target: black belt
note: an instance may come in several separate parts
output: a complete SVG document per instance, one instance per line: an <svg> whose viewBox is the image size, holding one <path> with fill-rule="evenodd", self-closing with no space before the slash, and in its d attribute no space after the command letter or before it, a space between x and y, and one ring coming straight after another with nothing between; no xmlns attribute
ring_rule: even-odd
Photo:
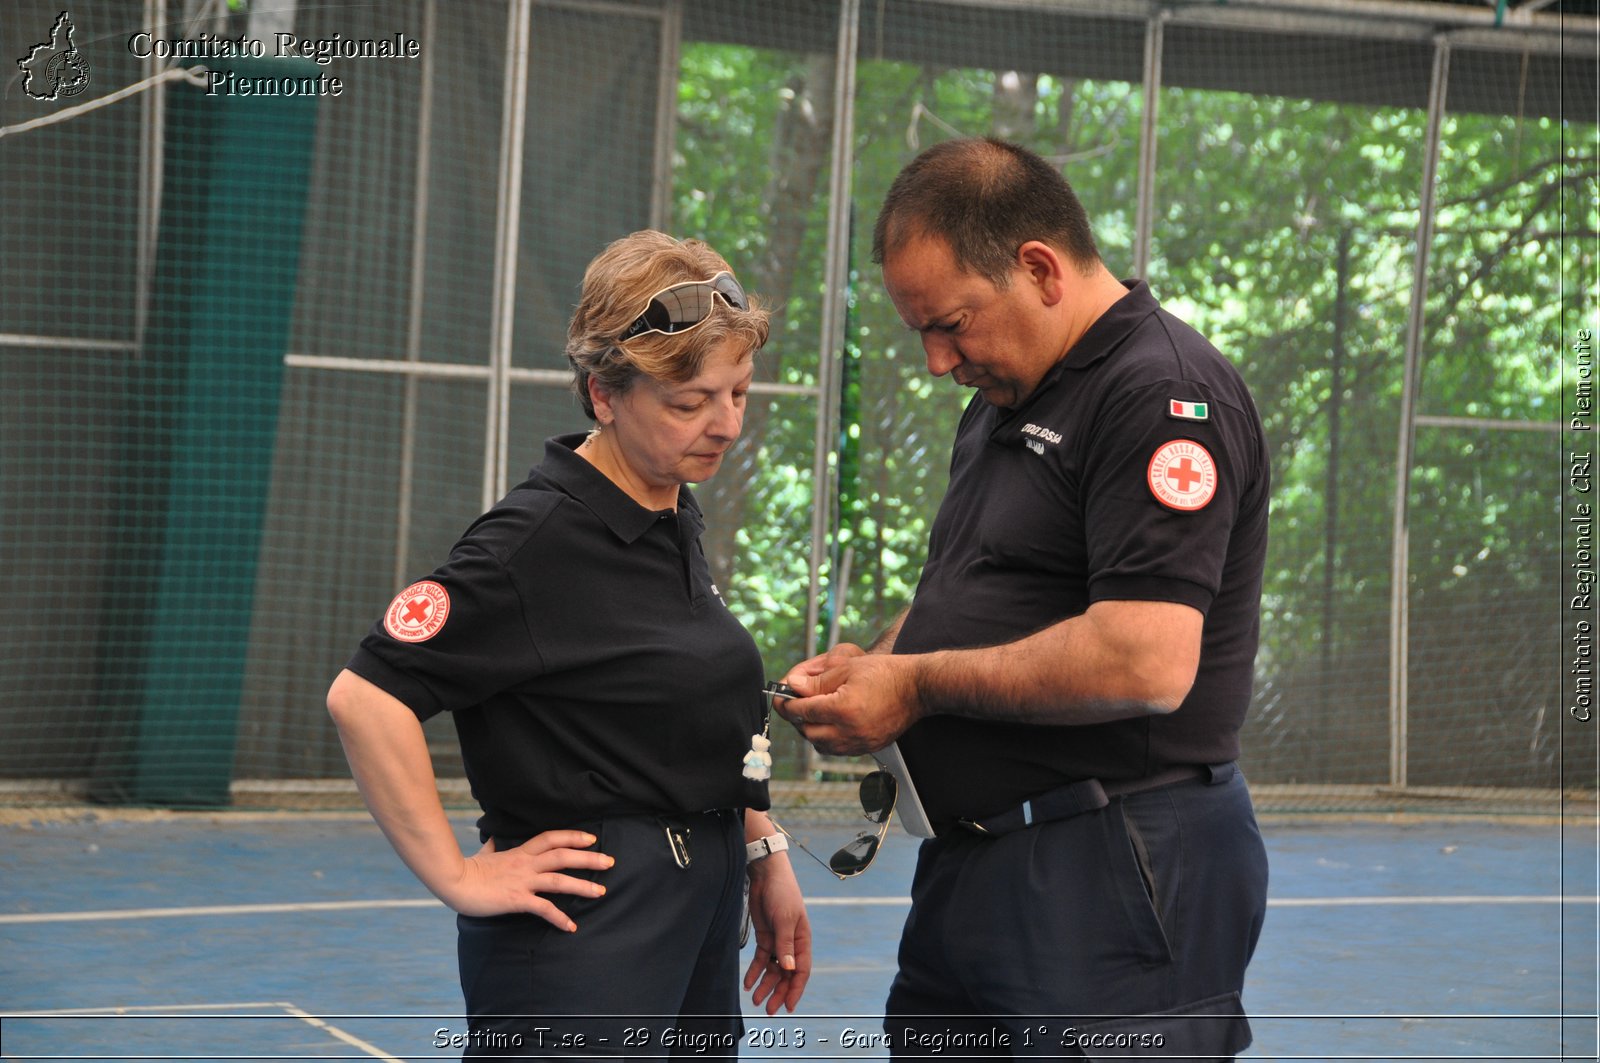
<svg viewBox="0 0 1600 1063"><path fill-rule="evenodd" d="M605 813L591 819L582 819L581 824L592 825L609 818L649 817L665 822L690 820L700 816L725 815L742 820L742 810L734 808L715 808L696 812L658 813L645 812L633 813ZM531 834L521 835L509 835L497 834L485 839L494 841L496 851L500 852L519 847L543 831L568 828L548 827ZM588 826L576 826L570 829L588 829Z"/></svg>
<svg viewBox="0 0 1600 1063"><path fill-rule="evenodd" d="M1236 772L1235 763L1229 762L1217 765L1187 765L1175 767L1139 779L1102 782L1097 779L1087 779L1032 797L1013 809L981 820L963 819L958 821L960 826L980 835L996 836L1106 808L1112 798L1149 791L1189 781L1204 780L1211 786L1229 781Z"/></svg>

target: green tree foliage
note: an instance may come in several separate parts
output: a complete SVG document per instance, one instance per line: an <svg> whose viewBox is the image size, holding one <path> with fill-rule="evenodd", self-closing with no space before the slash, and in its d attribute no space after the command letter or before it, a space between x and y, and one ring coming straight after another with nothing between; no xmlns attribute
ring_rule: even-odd
<svg viewBox="0 0 1600 1063"><path fill-rule="evenodd" d="M1240 366L1260 405L1273 451L1273 528L1250 747L1270 779L1369 783L1386 778L1391 548L1400 400L1422 188L1426 115L1418 111L1170 88L1162 92L1150 284L1163 304L1201 330ZM870 260L870 228L889 181L920 148L951 135L999 134L1058 162L1094 218L1103 256L1115 272L1131 275L1142 94L1138 86L1023 72L935 68L875 60L858 67L855 105L850 307L841 386L835 505L822 621L848 640L867 641L910 600L945 479L949 441L967 393L927 374L918 340L900 324ZM1418 428L1411 494L1410 601L1414 732L1427 734L1419 759L1440 783L1467 782L1473 753L1496 754L1527 785L1551 780L1555 720L1558 440L1548 431L1496 431L1427 424ZM1421 414L1553 425L1559 415L1562 313L1593 306L1594 293L1562 286L1595 273L1594 241L1560 238L1600 230L1586 175L1595 172L1594 133L1552 120L1459 114L1444 121L1421 341ZM759 379L787 386L816 384L832 113L833 58L697 44L682 57L674 228L721 248L777 315ZM714 487L714 522L727 524L715 559L731 577L730 602L756 632L775 675L804 652L816 404L808 395L778 394L753 403L739 462ZM838 585L847 550L850 585Z"/></svg>

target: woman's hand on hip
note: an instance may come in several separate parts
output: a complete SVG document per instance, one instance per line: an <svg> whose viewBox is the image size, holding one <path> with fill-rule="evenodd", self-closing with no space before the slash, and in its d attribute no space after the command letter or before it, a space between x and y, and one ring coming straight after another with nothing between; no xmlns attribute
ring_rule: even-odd
<svg viewBox="0 0 1600 1063"><path fill-rule="evenodd" d="M463 862L461 874L452 885L441 891L441 898L455 911L470 916L489 916L522 912L540 916L557 928L569 932L578 930L573 920L546 898L545 894L564 894L595 899L606 893L604 885L563 872L583 870L602 871L614 866L614 858L589 848L598 842L594 835L574 830L545 831L515 848L497 852L492 840Z"/></svg>

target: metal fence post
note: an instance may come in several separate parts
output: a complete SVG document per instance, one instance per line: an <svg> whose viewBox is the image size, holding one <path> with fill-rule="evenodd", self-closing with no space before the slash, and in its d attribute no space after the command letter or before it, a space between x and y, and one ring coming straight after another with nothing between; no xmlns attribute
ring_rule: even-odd
<svg viewBox="0 0 1600 1063"><path fill-rule="evenodd" d="M1430 87L1425 152L1411 302L1406 334L1399 431L1397 447L1391 577L1390 666L1390 786L1404 788L1407 784L1409 616L1409 492L1414 454L1416 419L1416 394L1420 379L1421 348L1434 220L1435 190L1443 115L1447 90L1450 47L1448 39L1442 35L1436 38Z"/></svg>
<svg viewBox="0 0 1600 1063"><path fill-rule="evenodd" d="M835 470L829 458L836 441L836 420L838 412L834 365L841 352L846 312L850 232L853 113L860 9L859 0L841 0L835 70L834 119L829 186L829 210L817 377L818 403L813 470L814 499L805 650L807 658L817 653L821 574L832 517L832 483Z"/></svg>

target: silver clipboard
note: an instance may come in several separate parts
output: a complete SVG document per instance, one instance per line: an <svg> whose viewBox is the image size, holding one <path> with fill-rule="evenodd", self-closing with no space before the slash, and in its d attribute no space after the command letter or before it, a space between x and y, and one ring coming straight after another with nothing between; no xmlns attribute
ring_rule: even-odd
<svg viewBox="0 0 1600 1063"><path fill-rule="evenodd" d="M873 758L896 778L898 788L895 809L906 832L921 838L933 838L935 833L926 813L908 769L896 743L891 744L872 754Z"/></svg>

